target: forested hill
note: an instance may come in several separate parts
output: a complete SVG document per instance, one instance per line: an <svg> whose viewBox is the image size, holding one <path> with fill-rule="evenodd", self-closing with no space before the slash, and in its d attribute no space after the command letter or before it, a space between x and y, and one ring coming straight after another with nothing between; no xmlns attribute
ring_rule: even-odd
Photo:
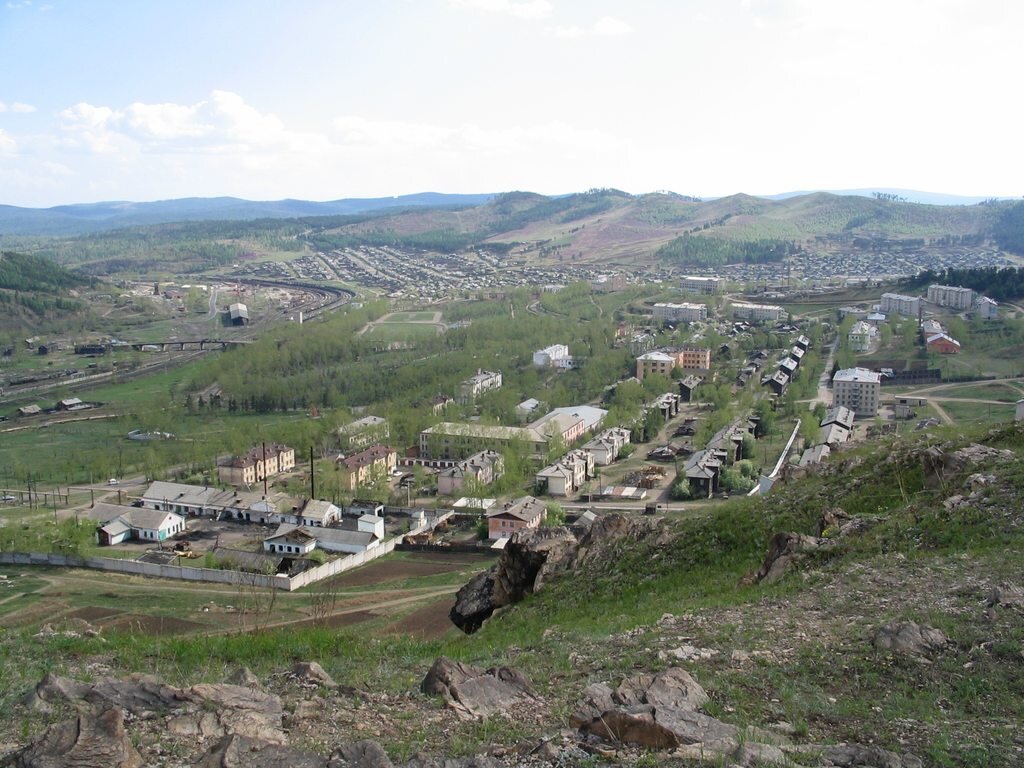
<svg viewBox="0 0 1024 768"><path fill-rule="evenodd" d="M92 285L94 280L68 270L48 259L33 255L3 251L0 255L0 331L38 327L41 320L47 317L66 317L87 310L87 304L71 294L71 289Z"/></svg>
<svg viewBox="0 0 1024 768"><path fill-rule="evenodd" d="M48 259L33 255L3 251L0 255L0 289L27 293L36 292L59 293L71 288L92 284L93 280L61 267Z"/></svg>

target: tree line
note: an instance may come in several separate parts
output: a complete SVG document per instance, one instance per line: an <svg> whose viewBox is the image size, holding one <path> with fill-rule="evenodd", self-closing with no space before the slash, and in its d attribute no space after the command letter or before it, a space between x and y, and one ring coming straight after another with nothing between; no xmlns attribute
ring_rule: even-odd
<svg viewBox="0 0 1024 768"><path fill-rule="evenodd" d="M655 254L659 258L680 262L685 265L710 267L732 263L764 263L782 261L786 256L799 252L799 247L794 242L776 239L762 239L746 241L733 241L716 238L691 235L687 233L660 247Z"/></svg>

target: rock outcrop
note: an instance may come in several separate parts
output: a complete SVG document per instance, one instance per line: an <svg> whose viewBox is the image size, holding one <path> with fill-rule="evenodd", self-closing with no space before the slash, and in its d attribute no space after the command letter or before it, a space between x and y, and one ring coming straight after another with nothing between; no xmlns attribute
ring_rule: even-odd
<svg viewBox="0 0 1024 768"><path fill-rule="evenodd" d="M523 704L535 705L539 698L528 680L518 671L505 667L492 668L485 671L471 665L441 657L434 662L421 684L421 691L427 694L443 696L449 706L465 717L488 717L494 714L508 712L517 706Z"/></svg>
<svg viewBox="0 0 1024 768"><path fill-rule="evenodd" d="M520 601L527 595L541 590L546 583L566 572L599 561L624 540L650 536L658 531L657 522L649 519L637 520L616 513L598 517L580 540L566 527L520 530L510 538L497 564L489 571L477 575L458 591L455 604L449 615L452 622L466 633L474 633L497 609Z"/></svg>
<svg viewBox="0 0 1024 768"><path fill-rule="evenodd" d="M9 764L19 768L92 768L96 766L109 766L113 768L139 768L144 762L125 731L123 711L116 707L108 706L95 713L83 713L73 719L57 723L47 728L38 739L14 755Z"/></svg>
<svg viewBox="0 0 1024 768"><path fill-rule="evenodd" d="M791 532L781 532L774 535L769 544L768 551L762 564L754 577L757 582L770 584L781 578L794 563L804 558L807 554L832 545L832 540Z"/></svg>

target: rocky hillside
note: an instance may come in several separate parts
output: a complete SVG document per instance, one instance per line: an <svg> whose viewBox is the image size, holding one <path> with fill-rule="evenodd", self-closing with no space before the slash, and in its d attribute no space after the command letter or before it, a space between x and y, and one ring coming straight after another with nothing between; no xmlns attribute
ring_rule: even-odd
<svg viewBox="0 0 1024 768"><path fill-rule="evenodd" d="M0 707L8 765L73 765L150 765L455 766L628 764L846 766L1016 766L1024 760L1024 435L1020 425L967 436L933 432L839 453L816 474L792 478L765 499L730 502L711 514L668 520L606 516L590 531L551 530L517 540L492 573L479 576L462 592L455 616L465 630L440 641L386 641L323 630L181 641L91 636L86 626L0 633Z"/></svg>

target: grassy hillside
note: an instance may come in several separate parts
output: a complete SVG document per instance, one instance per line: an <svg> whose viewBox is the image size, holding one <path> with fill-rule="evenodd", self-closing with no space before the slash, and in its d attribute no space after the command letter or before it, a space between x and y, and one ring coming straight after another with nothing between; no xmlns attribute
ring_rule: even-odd
<svg viewBox="0 0 1024 768"><path fill-rule="evenodd" d="M820 474L781 486L766 499L734 501L706 515L665 521L646 536L620 539L591 558L587 565L492 619L474 636L451 634L436 640L367 636L365 631L308 628L182 639L111 633L104 638L31 637L34 625L0 632L0 705L4 739L17 741L37 731L46 719L24 712L19 697L46 669L64 673L97 664L114 673L153 672L175 683L223 679L236 665L249 665L266 679L295 660L318 659L339 682L369 692L331 717L354 717L369 706L377 736L397 758L419 748L448 753L476 753L489 745L531 741L562 729L584 686L601 680L615 685L625 675L679 665L689 669L711 695L708 714L741 725L786 721L800 743L856 741L921 756L927 766L1019 766L1020 745L1013 741L1024 711L1024 608L985 599L993 587L1010 581L1020 586L1024 561L1024 427L1017 425L965 436L937 432L859 448L833 457ZM542 717L474 722L447 719L439 728L436 703L414 691L433 658L442 654L484 665L509 664L527 673L543 696ZM822 535L839 543L808 555L776 584L758 586L752 579L772 535L783 530L815 535L823 510L838 506L861 523L841 539L831 526ZM941 628L951 640L944 649L921 659L874 649L872 630L897 618ZM387 717L375 715L373 706L386 707Z"/></svg>

